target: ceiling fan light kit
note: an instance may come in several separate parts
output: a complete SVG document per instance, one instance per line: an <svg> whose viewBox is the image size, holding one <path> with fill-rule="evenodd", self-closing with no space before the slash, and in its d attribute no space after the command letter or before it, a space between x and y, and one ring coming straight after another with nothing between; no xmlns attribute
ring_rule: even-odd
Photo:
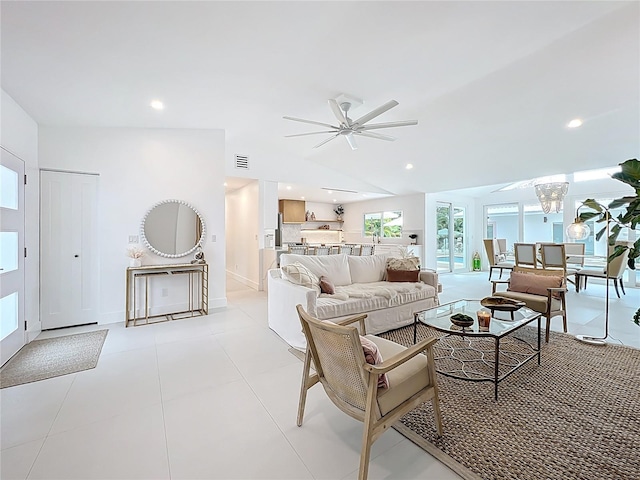
<svg viewBox="0 0 640 480"><path fill-rule="evenodd" d="M394 141L395 137L369 131L376 129L406 126L417 125L417 120L404 121L370 124L366 123L398 105L398 101L392 100L364 115L355 120L349 119L348 112L363 102L359 100L343 94L336 99L328 99L329 106L339 123L337 126L325 123L286 116L283 117L284 119L322 126L331 129L320 131L289 135L285 137L295 137L328 133L333 135L313 147L317 148L340 136L344 137L352 150L358 149L355 136L361 136L389 141Z"/></svg>

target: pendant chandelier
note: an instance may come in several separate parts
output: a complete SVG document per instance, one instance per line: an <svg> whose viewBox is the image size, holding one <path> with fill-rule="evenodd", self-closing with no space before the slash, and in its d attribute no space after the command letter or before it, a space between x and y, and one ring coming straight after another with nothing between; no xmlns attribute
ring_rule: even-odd
<svg viewBox="0 0 640 480"><path fill-rule="evenodd" d="M557 213L561 211L563 200L568 190L569 182L556 182L552 183L548 183L538 184L534 185L536 194L539 200L544 213L549 213L553 211Z"/></svg>

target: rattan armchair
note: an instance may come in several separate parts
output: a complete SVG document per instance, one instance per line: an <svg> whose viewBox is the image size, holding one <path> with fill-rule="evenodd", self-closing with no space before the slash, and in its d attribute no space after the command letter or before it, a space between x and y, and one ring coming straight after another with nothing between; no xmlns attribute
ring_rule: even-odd
<svg viewBox="0 0 640 480"><path fill-rule="evenodd" d="M500 281L492 280L492 296L497 296L520 301L525 303L527 307L542 314L546 319L546 328L545 341L549 343L551 318L558 316L562 316L563 322L563 331L567 333L566 278L562 272L557 270L537 269L521 267L515 266L510 280L504 281ZM533 288L531 292L515 291L511 290L512 287L511 280L515 277L514 274L527 274L530 278L532 285L536 280L535 276L553 276L561 279L559 287L545 288L545 294L533 293ZM499 284L507 284L507 291L496 291Z"/></svg>
<svg viewBox="0 0 640 480"><path fill-rule="evenodd" d="M441 435L442 429L437 383L432 346L438 340L433 338L426 339L408 348L382 338L369 335L365 337L375 343L383 357L383 363L376 365L366 363L359 334L365 335L364 314L343 320L336 324L321 321L307 314L300 304L296 306L307 341L297 420L297 425L302 426L307 390L316 384L321 382L328 397L344 413L364 423L359 473L359 480L367 479L371 447L376 439L401 417L424 402L431 400L433 405L436 431ZM380 374L388 374L389 388L378 389L378 378ZM360 332L350 323L360 322ZM311 373L312 360L316 373Z"/></svg>

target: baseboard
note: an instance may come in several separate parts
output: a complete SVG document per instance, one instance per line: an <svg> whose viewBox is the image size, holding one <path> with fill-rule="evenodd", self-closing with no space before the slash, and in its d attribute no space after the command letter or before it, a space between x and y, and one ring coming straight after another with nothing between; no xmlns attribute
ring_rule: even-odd
<svg viewBox="0 0 640 480"><path fill-rule="evenodd" d="M225 272L233 279L257 291L259 290L259 283L242 276L228 270Z"/></svg>

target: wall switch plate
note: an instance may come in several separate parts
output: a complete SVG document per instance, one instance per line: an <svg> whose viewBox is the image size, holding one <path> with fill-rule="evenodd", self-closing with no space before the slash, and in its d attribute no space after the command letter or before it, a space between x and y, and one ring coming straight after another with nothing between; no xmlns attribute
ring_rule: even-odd
<svg viewBox="0 0 640 480"><path fill-rule="evenodd" d="M129 235L128 243L138 243L139 241L139 236L137 235Z"/></svg>
<svg viewBox="0 0 640 480"><path fill-rule="evenodd" d="M216 235L212 235L212 242L216 242Z"/></svg>
<svg viewBox="0 0 640 480"><path fill-rule="evenodd" d="M163 288L162 291L162 297L167 297L168 295L168 288Z"/></svg>

